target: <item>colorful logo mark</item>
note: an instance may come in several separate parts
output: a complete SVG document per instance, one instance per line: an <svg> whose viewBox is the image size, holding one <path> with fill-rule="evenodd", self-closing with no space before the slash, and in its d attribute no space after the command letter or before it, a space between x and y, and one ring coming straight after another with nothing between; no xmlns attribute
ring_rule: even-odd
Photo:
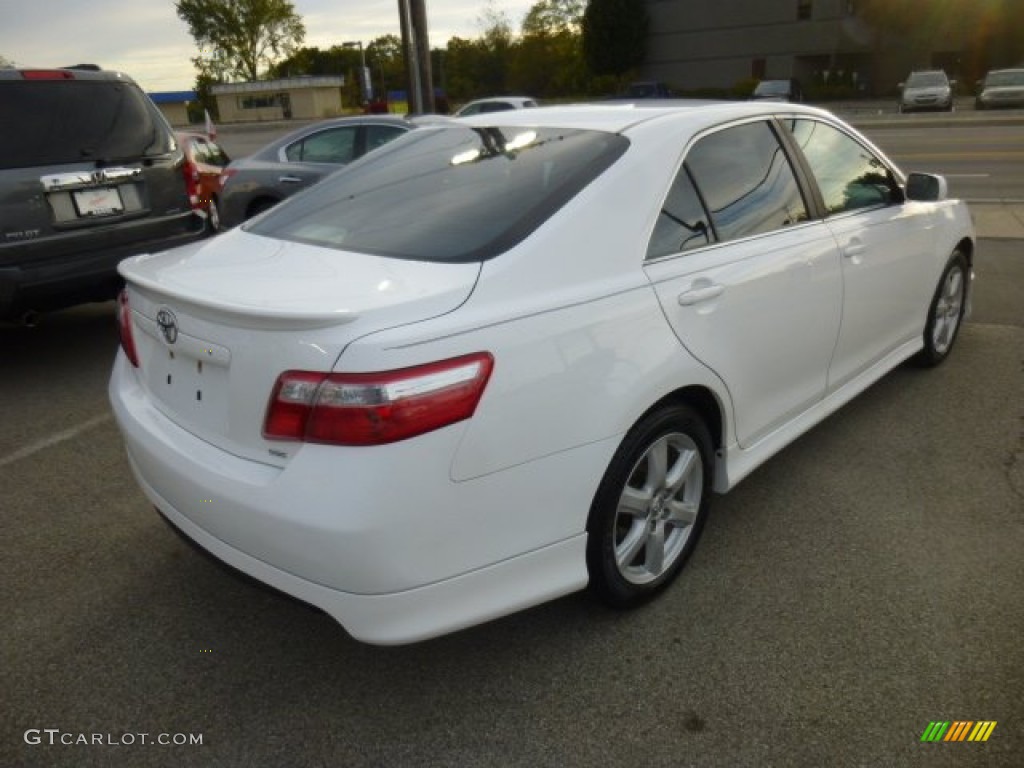
<svg viewBox="0 0 1024 768"><path fill-rule="evenodd" d="M976 742L983 742L989 739L997 723L996 721L934 721L929 723L921 737L921 742L961 742L965 741Z"/></svg>

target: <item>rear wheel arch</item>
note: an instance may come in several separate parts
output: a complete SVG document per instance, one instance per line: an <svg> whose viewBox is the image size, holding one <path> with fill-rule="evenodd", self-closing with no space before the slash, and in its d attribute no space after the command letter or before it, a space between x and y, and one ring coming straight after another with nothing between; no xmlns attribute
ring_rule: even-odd
<svg viewBox="0 0 1024 768"><path fill-rule="evenodd" d="M700 416L706 425L712 438L713 447L717 452L726 443L724 431L725 427L724 408L717 395L710 389L704 386L696 385L680 388L666 395L653 404L638 418L631 427L643 420L651 413L668 405L676 404L689 406Z"/></svg>
<svg viewBox="0 0 1024 768"><path fill-rule="evenodd" d="M251 218L264 211L278 204L281 200L277 198L268 196L263 196L252 199L246 208L245 217L247 219Z"/></svg>

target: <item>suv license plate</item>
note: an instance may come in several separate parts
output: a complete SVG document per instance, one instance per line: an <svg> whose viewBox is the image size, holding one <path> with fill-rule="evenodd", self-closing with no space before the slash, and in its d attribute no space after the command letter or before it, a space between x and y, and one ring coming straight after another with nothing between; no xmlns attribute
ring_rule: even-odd
<svg viewBox="0 0 1024 768"><path fill-rule="evenodd" d="M77 191L73 193L75 205L79 216L83 217L100 216L121 213L124 209L122 201L118 190L113 187Z"/></svg>

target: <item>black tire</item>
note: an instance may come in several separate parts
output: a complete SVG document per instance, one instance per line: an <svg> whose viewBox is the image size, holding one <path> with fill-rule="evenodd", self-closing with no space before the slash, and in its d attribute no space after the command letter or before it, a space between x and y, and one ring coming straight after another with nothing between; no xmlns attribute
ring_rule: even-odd
<svg viewBox="0 0 1024 768"><path fill-rule="evenodd" d="M707 427L699 415L687 405L668 405L647 415L629 431L614 456L596 492L588 520L587 560L591 589L605 603L616 608L631 608L653 597L674 580L695 547L708 512L713 478L713 443Z"/></svg>
<svg viewBox="0 0 1024 768"><path fill-rule="evenodd" d="M212 199L208 202L207 213L207 229L210 234L216 234L221 228L221 220L216 201Z"/></svg>
<svg viewBox="0 0 1024 768"><path fill-rule="evenodd" d="M969 268L966 257L963 252L958 249L952 253L939 281L928 310L928 318L923 335L924 348L914 357L914 362L923 367L935 367L947 358L958 335L966 307L967 290L969 277Z"/></svg>

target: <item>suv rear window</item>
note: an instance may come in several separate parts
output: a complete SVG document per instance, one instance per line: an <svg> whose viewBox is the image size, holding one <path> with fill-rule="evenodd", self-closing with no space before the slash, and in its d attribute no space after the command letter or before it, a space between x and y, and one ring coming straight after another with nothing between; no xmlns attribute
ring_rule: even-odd
<svg viewBox="0 0 1024 768"><path fill-rule="evenodd" d="M169 132L157 123L155 112L146 95L135 85L121 82L77 80L31 81L1 80L0 85L0 137L0 168L32 167L93 161L107 163L165 154L171 151Z"/></svg>
<svg viewBox="0 0 1024 768"><path fill-rule="evenodd" d="M520 127L447 126L418 128L282 204L245 229L253 233L300 242L391 257L440 262L465 262L488 259L521 241L616 160L628 146L627 138L599 131Z"/></svg>

